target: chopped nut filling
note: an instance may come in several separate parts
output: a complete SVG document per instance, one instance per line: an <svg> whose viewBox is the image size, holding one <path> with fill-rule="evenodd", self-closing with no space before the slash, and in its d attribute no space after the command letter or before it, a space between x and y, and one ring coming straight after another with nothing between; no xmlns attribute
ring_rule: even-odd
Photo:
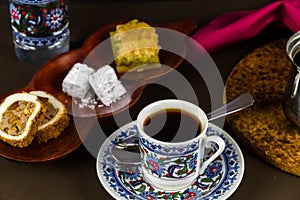
<svg viewBox="0 0 300 200"><path fill-rule="evenodd" d="M48 122L55 117L59 110L60 109L56 109L52 104L48 102L48 98L39 97L39 98L43 103L43 104L46 108L46 113L44 114L44 118L41 123L41 125L46 123Z"/></svg>
<svg viewBox="0 0 300 200"><path fill-rule="evenodd" d="M31 102L23 101L16 101L16 102L9 106L7 110L3 113L2 118L0 122L0 129L4 132L10 135L14 136L18 136L22 134L26 126L26 124L35 107L35 104Z"/></svg>

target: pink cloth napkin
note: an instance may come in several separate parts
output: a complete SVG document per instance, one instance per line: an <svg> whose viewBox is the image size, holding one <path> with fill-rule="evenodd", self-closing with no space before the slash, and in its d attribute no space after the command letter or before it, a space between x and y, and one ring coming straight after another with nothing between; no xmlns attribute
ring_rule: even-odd
<svg viewBox="0 0 300 200"><path fill-rule="evenodd" d="M227 46L250 38L256 35L268 25L273 22L281 23L286 26L294 32L299 31L300 29L300 0L281 0L269 4L263 7L256 10L238 12L234 12L222 15L213 20L209 23L203 27L197 30L191 37L200 44L204 49L210 53Z"/></svg>

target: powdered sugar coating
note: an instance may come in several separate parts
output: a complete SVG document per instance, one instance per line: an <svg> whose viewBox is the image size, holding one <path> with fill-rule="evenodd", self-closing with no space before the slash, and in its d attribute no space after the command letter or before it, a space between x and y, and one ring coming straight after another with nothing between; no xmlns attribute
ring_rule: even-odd
<svg viewBox="0 0 300 200"><path fill-rule="evenodd" d="M71 69L67 75L64 79L62 85L62 91L75 98L79 98L82 99L87 98L87 96L91 94L91 87L89 83L89 76L96 71L92 68L88 67L86 64L76 63Z"/></svg>
<svg viewBox="0 0 300 200"><path fill-rule="evenodd" d="M104 66L100 68L89 77L89 81L95 93L102 103L107 106L111 105L114 102L121 98L126 92L126 90L118 79L116 74L114 70L111 66L107 65Z"/></svg>
<svg viewBox="0 0 300 200"><path fill-rule="evenodd" d="M79 108L88 108L93 110L97 107L110 106L114 102L122 98L122 97L126 92L126 90L117 76L114 70L111 66L107 65L101 67L96 71L92 68L88 67L86 64L76 63L71 69L63 81L62 86L62 90L66 93L74 98L73 100L75 104L79 106Z"/></svg>

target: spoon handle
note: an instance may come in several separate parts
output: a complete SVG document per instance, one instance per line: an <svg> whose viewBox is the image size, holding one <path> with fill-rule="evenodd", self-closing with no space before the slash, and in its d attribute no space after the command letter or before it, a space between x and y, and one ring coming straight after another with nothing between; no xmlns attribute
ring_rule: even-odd
<svg viewBox="0 0 300 200"><path fill-rule="evenodd" d="M253 105L254 101L254 100L251 94L247 93L244 93L242 94L227 104L226 104L215 110L207 114L208 121L210 121L233 113L239 111L252 105Z"/></svg>

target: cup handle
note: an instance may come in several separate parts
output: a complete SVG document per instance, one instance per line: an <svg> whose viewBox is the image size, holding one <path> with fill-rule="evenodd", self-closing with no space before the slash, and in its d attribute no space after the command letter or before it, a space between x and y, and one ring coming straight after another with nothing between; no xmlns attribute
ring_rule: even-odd
<svg viewBox="0 0 300 200"><path fill-rule="evenodd" d="M199 174L203 174L203 173L210 163L212 162L224 151L225 147L225 143L223 139L221 137L217 136L208 136L207 138L206 136L204 143L203 141L203 146L202 153L204 153L204 150L208 145L209 144L213 142L213 143L217 143L218 147L218 149L209 159L202 163L199 170Z"/></svg>

